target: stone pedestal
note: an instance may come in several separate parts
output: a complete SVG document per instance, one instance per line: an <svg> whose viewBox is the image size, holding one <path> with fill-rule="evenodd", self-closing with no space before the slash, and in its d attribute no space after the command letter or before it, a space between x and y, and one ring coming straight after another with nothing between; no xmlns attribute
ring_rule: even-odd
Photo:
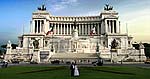
<svg viewBox="0 0 150 79"><path fill-rule="evenodd" d="M145 48L143 44L142 43L138 44L140 45L139 50L140 48L139 55L139 61L145 61L146 59L144 48Z"/></svg>
<svg viewBox="0 0 150 79"><path fill-rule="evenodd" d="M117 63L118 62L117 55L117 49L112 49L110 50L111 54L111 63Z"/></svg>
<svg viewBox="0 0 150 79"><path fill-rule="evenodd" d="M40 54L39 49L34 49L33 54L32 60L30 60L38 63L40 62Z"/></svg>
<svg viewBox="0 0 150 79"><path fill-rule="evenodd" d="M8 61L12 59L11 50L12 52L11 42L9 40L7 44L7 50L4 58L7 62Z"/></svg>

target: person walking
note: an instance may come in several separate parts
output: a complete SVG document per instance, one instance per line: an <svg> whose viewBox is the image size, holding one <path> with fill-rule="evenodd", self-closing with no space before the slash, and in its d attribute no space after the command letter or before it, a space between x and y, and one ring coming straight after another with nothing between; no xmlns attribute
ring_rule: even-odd
<svg viewBox="0 0 150 79"><path fill-rule="evenodd" d="M74 76L74 72L75 66L73 61L70 66L71 74L71 76Z"/></svg>

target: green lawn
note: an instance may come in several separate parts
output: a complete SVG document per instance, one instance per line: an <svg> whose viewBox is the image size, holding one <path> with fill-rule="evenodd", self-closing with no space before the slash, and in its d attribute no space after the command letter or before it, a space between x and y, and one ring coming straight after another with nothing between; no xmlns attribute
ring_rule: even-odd
<svg viewBox="0 0 150 79"><path fill-rule="evenodd" d="M0 68L0 79L149 79L150 77L150 69L146 68L133 67L117 66L110 66L94 67L79 67L80 71L80 76L78 77L72 77L70 76L70 72L69 67L59 66L55 67L41 66L11 66L13 67L4 68Z"/></svg>

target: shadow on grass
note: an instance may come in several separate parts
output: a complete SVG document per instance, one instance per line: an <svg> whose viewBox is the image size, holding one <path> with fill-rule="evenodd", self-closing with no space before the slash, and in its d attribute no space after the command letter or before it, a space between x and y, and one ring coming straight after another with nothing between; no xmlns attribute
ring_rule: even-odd
<svg viewBox="0 0 150 79"><path fill-rule="evenodd" d="M66 68L64 67L52 67L54 68L49 68L40 70L36 70L24 72L19 73L19 74L23 74L34 73L43 72L56 70L61 70Z"/></svg>
<svg viewBox="0 0 150 79"><path fill-rule="evenodd" d="M96 68L91 68L93 67L89 68L90 67L86 68L83 69L89 69L95 71L107 72L108 73L118 74L131 75L135 75L137 74L126 72L116 71L108 70L104 70Z"/></svg>

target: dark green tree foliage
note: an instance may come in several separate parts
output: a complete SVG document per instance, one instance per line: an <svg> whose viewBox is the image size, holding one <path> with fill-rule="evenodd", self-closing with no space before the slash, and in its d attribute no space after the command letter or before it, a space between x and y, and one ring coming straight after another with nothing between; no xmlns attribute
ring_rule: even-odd
<svg viewBox="0 0 150 79"><path fill-rule="evenodd" d="M143 44L145 48L144 49L146 57L150 58L150 44L146 43L143 43ZM139 44L133 44L133 47L135 47L135 49L139 50Z"/></svg>
<svg viewBox="0 0 150 79"><path fill-rule="evenodd" d="M5 54L6 53L7 45L1 45L0 54ZM15 44L10 45L12 46L12 49L17 49L15 48L19 45Z"/></svg>
<svg viewBox="0 0 150 79"><path fill-rule="evenodd" d="M139 44L133 44L133 47L135 47L135 49L139 50Z"/></svg>
<svg viewBox="0 0 150 79"><path fill-rule="evenodd" d="M0 49L0 55L2 55L2 51Z"/></svg>
<svg viewBox="0 0 150 79"><path fill-rule="evenodd" d="M6 54L6 45L1 45L0 51L1 49L1 55L4 54Z"/></svg>
<svg viewBox="0 0 150 79"><path fill-rule="evenodd" d="M12 49L17 49L15 48L19 45L15 44L10 45L12 46ZM1 49L2 48L6 49L7 45L1 45Z"/></svg>
<svg viewBox="0 0 150 79"><path fill-rule="evenodd" d="M17 49L15 48L19 45L15 44L10 45L12 46L12 49Z"/></svg>
<svg viewBox="0 0 150 79"><path fill-rule="evenodd" d="M6 49L7 45L1 45L1 48Z"/></svg>
<svg viewBox="0 0 150 79"><path fill-rule="evenodd" d="M150 44L146 43L142 44L145 46L145 49L144 49L146 57L150 58Z"/></svg>

